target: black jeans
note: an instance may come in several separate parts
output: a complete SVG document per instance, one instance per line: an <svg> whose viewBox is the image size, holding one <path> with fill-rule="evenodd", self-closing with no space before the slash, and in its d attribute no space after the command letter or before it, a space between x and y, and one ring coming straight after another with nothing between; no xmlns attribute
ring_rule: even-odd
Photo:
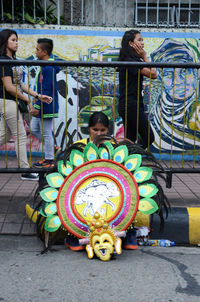
<svg viewBox="0 0 200 302"><path fill-rule="evenodd" d="M144 110L143 106L139 106L139 114L138 129L138 133L140 137L138 137L138 143L141 144L144 149L145 149L153 143L154 139L154 134L152 128L149 129L149 124L147 116L144 112ZM126 120L124 111L120 112L119 113L123 120L124 130L124 132L126 128L126 138L130 139L131 141L135 142L137 137L137 108L136 106L134 107L128 108L127 113L127 120ZM148 131L149 133L149 139L148 136Z"/></svg>

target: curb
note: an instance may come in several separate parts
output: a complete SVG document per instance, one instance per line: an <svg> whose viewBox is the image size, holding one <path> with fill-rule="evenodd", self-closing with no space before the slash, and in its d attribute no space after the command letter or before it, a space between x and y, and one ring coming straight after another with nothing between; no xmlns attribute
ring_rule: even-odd
<svg viewBox="0 0 200 302"><path fill-rule="evenodd" d="M165 221L164 229L161 233L159 229L160 227L160 219L158 215L146 215L138 212L135 219L135 227L140 226L146 226L152 229L154 231L150 235L150 239L167 239L175 242L175 244L186 245L190 244L191 245L195 245L200 243L200 207L187 208L173 207L169 210L168 217Z"/></svg>

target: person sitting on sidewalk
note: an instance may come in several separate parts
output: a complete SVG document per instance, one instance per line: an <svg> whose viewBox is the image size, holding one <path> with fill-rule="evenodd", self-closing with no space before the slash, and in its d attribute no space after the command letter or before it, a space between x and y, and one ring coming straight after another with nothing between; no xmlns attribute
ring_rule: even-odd
<svg viewBox="0 0 200 302"><path fill-rule="evenodd" d="M84 150L85 146L90 142L94 142L99 137L97 136L101 136L104 141L104 136L108 136L109 130L109 121L108 117L104 113L100 111L100 112L96 111L90 116L88 126L89 133L89 137L80 140L75 142L72 147L77 145ZM64 239L65 246L71 250L76 251L80 251L85 249L84 246L79 244L79 239L72 234L68 234L63 231L60 239ZM136 232L133 226L132 228L127 231L127 234L123 241L123 249L131 249L133 250L138 248L136 237ZM26 204L26 213L29 218L35 223L39 223L39 228L42 234L43 232L43 224L40 224L39 220L37 220L39 213L37 205L35 210L28 204ZM101 139L101 143L103 142Z"/></svg>
<svg viewBox="0 0 200 302"><path fill-rule="evenodd" d="M38 162L32 165L37 168L50 167L54 166L54 137L52 136L53 124L53 118L58 117L58 112L59 108L58 101L58 90L57 86L56 75L59 71L59 67L46 66L41 68L37 75L36 80L36 89L38 94L45 94L49 95L53 98L53 102L50 104L41 104L39 99L34 100L33 107L31 113L33 116L31 122L31 133L42 143L44 139L44 146L45 158ZM53 60L50 58L53 48L53 41L50 39L43 38L45 39L38 39L36 49L36 55L39 60Z"/></svg>

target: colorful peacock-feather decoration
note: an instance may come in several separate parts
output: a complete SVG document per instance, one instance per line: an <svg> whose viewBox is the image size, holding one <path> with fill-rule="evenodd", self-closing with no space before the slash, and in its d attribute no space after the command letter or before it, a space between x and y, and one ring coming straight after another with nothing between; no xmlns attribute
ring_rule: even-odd
<svg viewBox="0 0 200 302"><path fill-rule="evenodd" d="M53 233L62 229L74 235L79 238L84 238L88 236L89 229L88 226L91 222L94 216L95 212L99 212L102 218L108 222L116 231L122 231L127 230L134 221L135 216L138 211L148 215L158 213L161 219L161 224L163 224L163 207L167 211L168 203L161 186L158 181L158 176L164 179L162 167L156 161L151 153L144 150L139 146L128 141L123 141L118 143L114 140L111 142L103 138L103 142L98 140L97 145L91 142L86 145L80 143L76 143L65 151L59 154L57 161L57 167L55 172L46 175L46 181L47 183L39 193L42 199L42 205L40 208L40 216L37 221L39 228L43 228L47 232ZM141 163L145 161L145 166Z"/></svg>

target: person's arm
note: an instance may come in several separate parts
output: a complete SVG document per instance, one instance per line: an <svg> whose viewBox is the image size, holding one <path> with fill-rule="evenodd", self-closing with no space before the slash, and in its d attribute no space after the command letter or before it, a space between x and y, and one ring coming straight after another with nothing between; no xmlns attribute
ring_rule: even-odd
<svg viewBox="0 0 200 302"><path fill-rule="evenodd" d="M141 73L142 75L152 79L156 79L157 77L157 73L155 68L149 68L145 67L141 69ZM149 62L149 60L144 49L138 45L135 44L132 46L135 51L139 56L141 58L142 58L144 62Z"/></svg>
<svg viewBox="0 0 200 302"><path fill-rule="evenodd" d="M41 107L41 101L37 98L34 102L34 103L31 107L30 112L32 115L33 116L37 117L39 114Z"/></svg>
<svg viewBox="0 0 200 302"><path fill-rule="evenodd" d="M4 76L6 77L2 77L2 80L5 87L5 89L8 93L14 97L16 97L17 94L17 97L24 101L28 103L30 102L28 97L23 94L22 94L20 90L16 89L17 88L13 85L11 76Z"/></svg>
<svg viewBox="0 0 200 302"><path fill-rule="evenodd" d="M22 82L22 86L21 84L22 89L25 93L30 95L34 97L35 98L37 98L44 102L48 103L49 105L52 101L52 97L45 95L37 94L37 92L36 92L30 88L29 88L24 84Z"/></svg>

